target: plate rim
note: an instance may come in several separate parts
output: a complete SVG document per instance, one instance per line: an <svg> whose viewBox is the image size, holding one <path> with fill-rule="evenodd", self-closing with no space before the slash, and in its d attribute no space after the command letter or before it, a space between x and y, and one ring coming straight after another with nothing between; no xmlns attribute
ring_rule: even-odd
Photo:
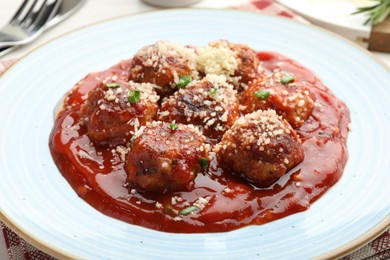
<svg viewBox="0 0 390 260"><path fill-rule="evenodd" d="M147 10L131 14L126 14L113 17L82 26L61 34L49 40L34 48L18 59L0 75L0 79L21 62L24 62L30 55L52 43L77 32L123 18L166 12L209 11L221 12L242 13L253 15L257 15L276 18L294 23L304 27L308 27L316 30L328 35L330 37L335 37L344 42L357 49L365 55L368 56L390 73L390 67L378 57L356 43L338 34L313 24L307 24L288 18L280 16L253 12L244 10L215 8L197 7L193 8L179 8L163 9ZM337 258L345 256L362 247L379 236L385 231L390 228L390 214L389 214L368 231L355 239L337 248L323 254L314 257L314 259L333 258ZM62 258L74 258L71 252L66 252L60 248L58 248L54 245L46 246L39 238L35 238L33 234L23 230L24 228L15 223L0 209L0 220L4 222L4 224L29 243L41 250L55 257Z"/></svg>
<svg viewBox="0 0 390 260"><path fill-rule="evenodd" d="M380 236L390 228L390 215L388 215L369 231L358 237L348 243L323 254L314 258L316 259L338 259L347 255L363 247Z"/></svg>

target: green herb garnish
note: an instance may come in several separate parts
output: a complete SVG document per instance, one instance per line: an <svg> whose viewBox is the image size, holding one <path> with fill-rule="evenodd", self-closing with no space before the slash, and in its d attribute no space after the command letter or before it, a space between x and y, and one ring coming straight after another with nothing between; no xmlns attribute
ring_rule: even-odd
<svg viewBox="0 0 390 260"><path fill-rule="evenodd" d="M256 92L255 91L254 95L259 98L264 100L265 99L270 96L271 92L270 91L260 90Z"/></svg>
<svg viewBox="0 0 390 260"><path fill-rule="evenodd" d="M169 126L171 130L177 130L178 129L178 125L173 123L172 122Z"/></svg>
<svg viewBox="0 0 390 260"><path fill-rule="evenodd" d="M187 215L194 211L198 209L198 208L194 206L190 206L180 211L179 212L180 215Z"/></svg>
<svg viewBox="0 0 390 260"><path fill-rule="evenodd" d="M120 87L120 84L118 83L105 83L105 85L109 88L116 88Z"/></svg>
<svg viewBox="0 0 390 260"><path fill-rule="evenodd" d="M200 164L203 170L206 170L208 165L209 161L208 159L203 157L203 158L200 159Z"/></svg>
<svg viewBox="0 0 390 260"><path fill-rule="evenodd" d="M378 24L384 21L390 14L390 1L388 0L374 0L378 3L373 5L364 7L360 7L353 13L351 14L365 13L368 17L366 21L365 20L364 25L368 24L370 22L374 25Z"/></svg>
<svg viewBox="0 0 390 260"><path fill-rule="evenodd" d="M192 81L192 77L190 76L180 76L179 81L177 84L178 88L184 88Z"/></svg>
<svg viewBox="0 0 390 260"><path fill-rule="evenodd" d="M134 90L134 91L132 94L129 90L128 93L128 100L131 104L135 104L139 101L141 94L139 90Z"/></svg>
<svg viewBox="0 0 390 260"><path fill-rule="evenodd" d="M165 213L169 214L173 213L173 211L172 204L171 206L170 204L166 206L165 209Z"/></svg>
<svg viewBox="0 0 390 260"><path fill-rule="evenodd" d="M209 91L210 95L212 95L213 96L217 94L218 88L214 88Z"/></svg>
<svg viewBox="0 0 390 260"><path fill-rule="evenodd" d="M281 79L281 83L283 84L287 84L291 82L295 81L296 78L290 74L288 74L284 75Z"/></svg>

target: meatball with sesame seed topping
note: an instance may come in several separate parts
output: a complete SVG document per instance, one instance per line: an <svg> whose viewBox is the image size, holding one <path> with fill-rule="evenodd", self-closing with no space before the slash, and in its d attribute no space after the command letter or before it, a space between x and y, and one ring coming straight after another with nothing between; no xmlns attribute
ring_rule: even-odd
<svg viewBox="0 0 390 260"><path fill-rule="evenodd" d="M250 83L248 88L242 94L240 98L240 103L244 114L253 112L259 109L273 109L280 115L289 122L293 128L297 128L303 125L306 120L311 114L314 108L315 97L309 90L307 83L301 82L292 75L284 72L276 72L257 79Z"/></svg>
<svg viewBox="0 0 390 260"><path fill-rule="evenodd" d="M239 116L238 102L236 96L236 92L230 84L228 84L225 77L221 75L215 75L209 74L200 81L196 81L191 84L185 89L181 89L162 102L162 106L158 116L161 121L174 121L186 124L192 124L200 128L207 137L215 139L219 139L222 135L234 122Z"/></svg>
<svg viewBox="0 0 390 260"><path fill-rule="evenodd" d="M176 44L168 41L159 41L151 45L146 46L140 50L135 54L131 63L129 74L129 79L138 82L152 83L158 85L156 92L162 97L168 96L176 90L178 86L181 86L196 78L198 73L196 70L196 55L194 49Z"/></svg>
<svg viewBox="0 0 390 260"><path fill-rule="evenodd" d="M225 133L220 143L217 144L214 149L217 157L220 164L229 169L235 174L241 175L259 187L266 187L272 184L291 169L300 163L304 158L304 151L300 139L288 123L276 114L274 110L259 110L238 119L229 131Z"/></svg>
<svg viewBox="0 0 390 260"><path fill-rule="evenodd" d="M101 82L93 89L88 93L87 98L81 108L80 112L88 131L87 134L93 140L98 142L115 141L125 142L129 140L138 127L152 121L152 118L156 115L158 108L158 103L159 96L157 96L152 84L128 82L114 78L107 78Z"/></svg>
<svg viewBox="0 0 390 260"><path fill-rule="evenodd" d="M208 157L209 145L205 143L206 137L201 134L198 129L191 125L187 125L154 121L145 127L141 135L135 138L126 159L125 166L125 170L127 174L127 179L130 186L145 191L161 192L189 190L192 186L197 173L201 172L201 160Z"/></svg>

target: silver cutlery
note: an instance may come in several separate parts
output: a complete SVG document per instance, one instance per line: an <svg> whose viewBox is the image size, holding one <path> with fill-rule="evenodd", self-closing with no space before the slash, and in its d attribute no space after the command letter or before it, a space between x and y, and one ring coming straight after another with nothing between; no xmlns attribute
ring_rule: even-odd
<svg viewBox="0 0 390 260"><path fill-rule="evenodd" d="M16 45L23 44L30 41L39 35L47 21L54 15L61 1L56 1L50 4L47 4L47 0L43 2L38 10L36 10L37 0L24 0L24 1L19 8L15 14L11 19L0 31L0 47L12 45Z"/></svg>
<svg viewBox="0 0 390 260"><path fill-rule="evenodd" d="M36 5L39 0L24 0L24 1L19 8L8 24L3 27L0 31L0 57L13 50L21 45L31 42L46 30L64 20L78 10L87 0L56 0L51 3L47 3L48 1L44 0L40 7L36 10Z"/></svg>

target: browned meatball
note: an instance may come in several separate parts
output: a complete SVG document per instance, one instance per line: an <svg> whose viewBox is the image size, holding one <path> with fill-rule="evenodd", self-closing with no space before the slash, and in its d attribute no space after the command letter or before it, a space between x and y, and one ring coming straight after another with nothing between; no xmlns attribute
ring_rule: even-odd
<svg viewBox="0 0 390 260"><path fill-rule="evenodd" d="M186 125L153 121L144 128L142 134L136 138L132 145L131 149L127 155L125 166L130 186L138 188L145 191L154 191L158 192L188 190L193 186L194 179L201 170L201 160L208 157L209 145L204 143L206 139L193 125Z"/></svg>
<svg viewBox="0 0 390 260"><path fill-rule="evenodd" d="M159 41L154 44L147 46L138 51L133 58L130 69L129 79L138 82L143 82L156 84L160 87L155 89L161 97L169 96L176 88L179 83L180 85L180 78L184 76L190 76L193 78L197 78L196 63L196 55L193 49L182 46L166 41Z"/></svg>
<svg viewBox="0 0 390 260"><path fill-rule="evenodd" d="M232 127L232 128L225 133L221 141L215 148L216 155L221 165L230 169L231 171L244 177L258 186L263 187L269 186L302 161L304 157L304 151L300 140L295 132L287 122L277 115L274 110L258 111L239 118Z"/></svg>
<svg viewBox="0 0 390 260"><path fill-rule="evenodd" d="M191 84L185 89L181 89L168 98L163 101L159 116L160 120L169 122L174 120L184 124L192 124L200 128L207 137L218 139L234 122L239 116L238 102L236 97L236 93L232 86L226 82L226 77L209 74L200 81L196 81Z"/></svg>
<svg viewBox="0 0 390 260"><path fill-rule="evenodd" d="M156 94L151 84L142 84L120 80L115 78L109 78L101 82L92 90L88 94L84 103L81 108L81 115L84 119L88 131L87 133L90 138L97 142L114 141L128 141L132 136L134 130L139 126L151 121L156 114L158 109L157 102L159 98Z"/></svg>
<svg viewBox="0 0 390 260"><path fill-rule="evenodd" d="M220 40L209 43L208 46L198 49L198 70L205 74L215 74L228 76L236 88L241 89L241 86L245 85L250 81L254 79L258 76L258 67L260 63L255 51L247 45L234 43L224 40Z"/></svg>
<svg viewBox="0 0 390 260"><path fill-rule="evenodd" d="M241 107L244 114L253 112L259 109L265 110L268 109L273 109L280 115L289 122L292 127L296 128L300 127L311 114L314 108L315 97L305 85L306 83L300 82L291 75L287 73L275 72L251 82L248 88L242 94L240 100Z"/></svg>

